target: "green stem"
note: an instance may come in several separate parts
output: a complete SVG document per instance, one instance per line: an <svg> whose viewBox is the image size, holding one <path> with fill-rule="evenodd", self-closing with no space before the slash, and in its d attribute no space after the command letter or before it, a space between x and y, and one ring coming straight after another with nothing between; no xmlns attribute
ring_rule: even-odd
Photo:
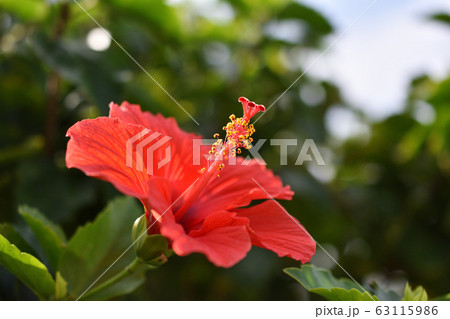
<svg viewBox="0 0 450 319"><path fill-rule="evenodd" d="M81 300L85 300L88 299L98 293L110 287L123 279L128 276L132 274L142 265L143 265L141 261L137 258L136 258L123 270L119 273L113 277L109 279L100 285L99 285L93 289L92 289L82 296Z"/></svg>

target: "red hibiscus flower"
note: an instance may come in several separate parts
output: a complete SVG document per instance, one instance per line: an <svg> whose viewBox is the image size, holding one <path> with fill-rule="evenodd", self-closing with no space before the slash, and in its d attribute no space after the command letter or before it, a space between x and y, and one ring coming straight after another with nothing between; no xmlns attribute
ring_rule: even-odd
<svg viewBox="0 0 450 319"><path fill-rule="evenodd" d="M225 127L226 135L224 140L218 139L209 152L209 157L196 157L194 141L202 137L182 131L174 119L141 111L140 106L124 102L119 106L111 102L109 117L84 120L73 125L66 134L70 137L67 148L66 163L68 168L78 168L88 175L110 182L122 193L138 198L144 206L150 234L160 233L167 238L170 246L177 255L184 256L195 252L204 254L216 266L231 267L246 256L252 245L272 250L280 256L287 256L304 263L310 260L315 250L315 242L302 226L273 198L291 200L293 193L289 186L284 186L279 178L255 160L247 161L236 155L243 148L250 148L254 127L248 121L259 111L263 111L265 107L240 97L244 112L242 119L230 115L231 122ZM143 152L143 144L149 141L159 143L161 147L153 147L151 152ZM135 159L130 166L130 141L135 142ZM247 207L254 200L267 200L253 207ZM169 154L170 159L165 165L161 165Z"/></svg>

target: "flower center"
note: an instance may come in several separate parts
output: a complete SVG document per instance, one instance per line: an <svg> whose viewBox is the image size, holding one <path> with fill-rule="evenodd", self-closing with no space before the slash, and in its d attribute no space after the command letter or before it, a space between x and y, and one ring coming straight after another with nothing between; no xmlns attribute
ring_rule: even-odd
<svg viewBox="0 0 450 319"><path fill-rule="evenodd" d="M233 114L229 117L231 121L223 128L226 132L226 136L224 140L220 139L217 133L213 136L218 139L212 146L209 152L210 155L207 161L207 166L201 169L202 175L192 187L180 208L174 213L177 220L181 219L195 200L201 193L210 180L215 177L220 177L217 171L221 171L225 165L225 161L241 153L241 148L249 149L252 147L251 142L254 140L250 137L255 131L253 124L248 124L251 118L260 111L264 113L265 109L264 105L259 105L251 101L244 97L241 97L237 100L242 103L243 109L243 117L238 118Z"/></svg>
<svg viewBox="0 0 450 319"><path fill-rule="evenodd" d="M224 143L219 137L219 133L213 136L219 140L212 146L210 153L215 156L209 159L208 164L212 161L217 162L226 160L231 157L234 157L241 152L241 148L250 149L252 140L251 136L255 131L254 126L248 122L257 112L266 110L263 105L258 105L244 97L240 97L239 100L243 106L243 117L237 118L233 113L230 117L231 122L229 122L223 129L227 132ZM223 168L224 164L222 162L220 167Z"/></svg>

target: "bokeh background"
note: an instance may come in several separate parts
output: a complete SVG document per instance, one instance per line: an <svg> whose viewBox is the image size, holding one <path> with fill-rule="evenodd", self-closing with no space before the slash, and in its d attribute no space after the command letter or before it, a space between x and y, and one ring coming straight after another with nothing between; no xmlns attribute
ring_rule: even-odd
<svg viewBox="0 0 450 319"><path fill-rule="evenodd" d="M140 67L115 43L94 22L74 1L0 0L0 222L13 222L29 240L33 238L17 214L19 203L37 207L70 235L80 225L95 218L108 201L120 194L108 184L88 177L76 170L67 170L64 160L67 128L81 119L107 115L109 102L127 100L141 105L146 110L175 118L183 129L211 138L226 122L230 113L240 114L239 95L269 106L307 69L305 74L257 121L255 138L297 138L300 145L289 147L288 165L280 165L279 148L265 144L260 153L268 164L297 193L293 201L283 203L290 213L298 218L318 242L358 281L401 292L407 279L415 286L421 283L432 298L448 292L450 260L450 6L446 0L423 0L379 1L328 51L321 55L373 1L201 0L83 0L79 2L149 74L169 92L201 125L196 125ZM305 300L319 298L310 295L281 270L288 266L299 266L294 260L277 258L273 253L255 247L246 259L231 269L216 268L202 256L174 257L159 270L149 273L147 282L126 299L148 300ZM34 299L28 290L4 270L0 268L0 300ZM310 163L294 166L304 139L314 139L328 165L320 166ZM346 274L319 248L311 263L331 270L338 277Z"/></svg>

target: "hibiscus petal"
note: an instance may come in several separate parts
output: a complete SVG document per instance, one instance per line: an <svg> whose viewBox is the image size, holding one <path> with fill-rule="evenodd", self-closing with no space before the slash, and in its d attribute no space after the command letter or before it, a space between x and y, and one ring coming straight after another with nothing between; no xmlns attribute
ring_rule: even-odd
<svg viewBox="0 0 450 319"><path fill-rule="evenodd" d="M172 203L172 183L164 178L158 177L150 177L147 183L150 190L145 199L141 200L145 208L145 212L148 224L148 228L147 231L149 235L160 233L160 224L174 224L178 225L175 230L178 235L172 235L176 237L185 234L185 233L181 225L176 224L175 219L172 212L172 208L178 199L175 200L175 203Z"/></svg>
<svg viewBox="0 0 450 319"><path fill-rule="evenodd" d="M110 104L110 110L109 117L114 118L118 118L123 121L128 123L141 125L149 129L170 135L175 138L185 140L185 139L202 138L192 133L188 133L180 129L174 118L167 118L159 114L153 114L149 112L142 112L140 105L135 104L131 104L124 100L120 106L112 102Z"/></svg>
<svg viewBox="0 0 450 319"><path fill-rule="evenodd" d="M110 117L117 118L128 123L141 125L153 132L161 133L161 136L166 136L171 138L168 142L171 148L170 153L170 161L165 165L157 170L157 172L153 175L162 176L174 182L174 191L180 193L200 175L200 170L205 164L206 159L203 157L197 159L198 163L194 160L194 156L199 154L194 154L193 143L193 139L201 140L201 136L186 132L180 129L174 118L166 118L159 114L154 115L149 112L142 112L141 107L135 104L131 104L125 101L120 106L114 103L110 103ZM166 155L161 152L160 157L162 158ZM155 158L160 154L156 153Z"/></svg>
<svg viewBox="0 0 450 319"><path fill-rule="evenodd" d="M176 222L172 212L172 204L170 201L171 187L170 182L161 178L155 177L149 180L149 184L152 190L148 198L148 205L152 208L151 212L156 221L160 232L171 241L172 248L177 255L184 256L193 253L203 253L214 265L222 267L231 267L245 257L251 246L251 241L248 231L248 219L236 216L236 213L232 213L224 211L214 213L206 217L200 229L192 230L186 229L180 224Z"/></svg>
<svg viewBox="0 0 450 319"><path fill-rule="evenodd" d="M268 200L251 208L237 209L237 216L248 218L249 222L249 230L253 245L268 249L276 253L280 257L288 256L303 263L308 262L311 258L315 251L316 245L314 240L305 229L295 218L288 214L284 208L277 202L273 200Z"/></svg>
<svg viewBox="0 0 450 319"><path fill-rule="evenodd" d="M273 172L255 160L245 163L241 156L236 159L236 165L226 165L224 169L220 172L220 177L211 181L183 219L183 223L190 225L194 225L206 217L207 213L223 210L228 210L249 205L252 200L273 198L290 200L294 194L289 186L283 186L281 179L273 174Z"/></svg>
<svg viewBox="0 0 450 319"><path fill-rule="evenodd" d="M185 228L175 220L172 211L173 204L171 199L172 189L171 183L167 180L158 177L154 177L149 180L149 186L152 190L147 199L152 215L157 222L159 232L172 241L171 246L174 251L177 255L184 256L195 252L205 254L208 259L217 266L224 267L231 267L246 256L251 247L251 240L247 229L248 223L248 219L236 216L236 213L232 213L224 211L214 213L208 216L204 221L200 229L190 230ZM179 198L174 198L175 203Z"/></svg>
<svg viewBox="0 0 450 319"><path fill-rule="evenodd" d="M251 248L251 240L247 229L248 219L236 217L236 214L223 211L209 215L205 220L201 229L192 231L186 236L175 238L171 247L177 255L184 256L193 253L200 253L205 254L209 261L219 267L231 267L244 258ZM162 226L161 230L164 234L165 230Z"/></svg>
<svg viewBox="0 0 450 319"><path fill-rule="evenodd" d="M122 193L139 198L143 198L148 192L146 180L148 176L145 172L141 172L126 165L126 143L128 139L142 131L143 127L138 125L126 124L117 119L101 117L96 119L84 120L75 124L68 130L67 135L70 139L68 143L66 155L66 164L68 168L77 168L83 171L86 175L96 177L111 183Z"/></svg>

